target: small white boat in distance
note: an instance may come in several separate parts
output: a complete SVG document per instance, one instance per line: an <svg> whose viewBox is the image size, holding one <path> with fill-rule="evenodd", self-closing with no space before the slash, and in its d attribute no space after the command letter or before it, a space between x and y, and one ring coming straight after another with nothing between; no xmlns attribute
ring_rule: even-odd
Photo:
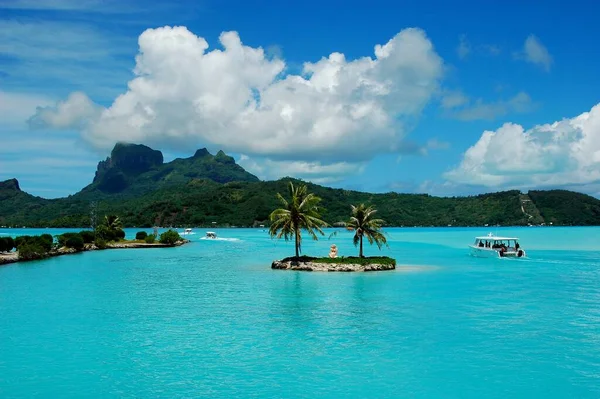
<svg viewBox="0 0 600 399"><path fill-rule="evenodd" d="M211 231L207 232L206 231L206 235L205 238L208 239L215 239L217 238L217 234L214 232L209 232Z"/></svg>
<svg viewBox="0 0 600 399"><path fill-rule="evenodd" d="M471 250L471 255L479 257L507 257L518 258L525 257L526 255L525 251L521 248L517 237L503 237L495 236L491 233L486 236L476 237L474 244L469 246Z"/></svg>
<svg viewBox="0 0 600 399"><path fill-rule="evenodd" d="M186 228L183 233L180 234L183 235L191 235L195 234L192 230L192 228Z"/></svg>

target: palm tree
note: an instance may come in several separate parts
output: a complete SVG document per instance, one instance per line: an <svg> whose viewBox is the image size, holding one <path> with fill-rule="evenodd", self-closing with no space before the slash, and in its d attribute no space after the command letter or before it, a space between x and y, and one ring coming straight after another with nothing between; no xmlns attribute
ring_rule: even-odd
<svg viewBox="0 0 600 399"><path fill-rule="evenodd" d="M115 215L105 215L104 221L104 225L109 228L109 229L114 231L122 228L122 223L119 217Z"/></svg>
<svg viewBox="0 0 600 399"><path fill-rule="evenodd" d="M327 226L327 223L320 219L319 209L318 205L321 199L313 194L308 192L306 185L295 187L291 181L289 184L289 191L290 201L286 200L279 192L276 196L284 207L274 210L270 215L271 225L269 231L270 235L279 239L283 237L287 241L293 237L295 241L295 253L298 258L301 251L301 230L305 229L314 240L318 240L317 232L324 236L322 228Z"/></svg>
<svg viewBox="0 0 600 399"><path fill-rule="evenodd" d="M360 245L359 253L359 257L364 257L363 252L363 237L366 237L371 245L374 243L381 249L382 245L387 245L387 241L385 236L381 231L382 226L385 222L381 219L375 219L374 216L377 211L373 206L365 206L365 204L360 204L357 206L352 205L352 216L347 224L347 228L355 232L353 239L354 246Z"/></svg>

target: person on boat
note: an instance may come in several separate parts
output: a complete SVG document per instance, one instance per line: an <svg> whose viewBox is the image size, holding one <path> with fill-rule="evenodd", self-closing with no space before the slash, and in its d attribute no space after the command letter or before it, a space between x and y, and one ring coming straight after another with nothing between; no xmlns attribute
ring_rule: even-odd
<svg viewBox="0 0 600 399"><path fill-rule="evenodd" d="M515 250L517 250L518 251L520 247L519 243L517 241L515 245Z"/></svg>
<svg viewBox="0 0 600 399"><path fill-rule="evenodd" d="M484 245L483 241L480 241L478 246L480 247L484 247Z"/></svg>

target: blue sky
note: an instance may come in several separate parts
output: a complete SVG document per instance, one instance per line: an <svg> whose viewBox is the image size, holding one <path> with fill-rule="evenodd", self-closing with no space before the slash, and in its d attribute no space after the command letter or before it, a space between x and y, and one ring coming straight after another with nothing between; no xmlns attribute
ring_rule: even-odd
<svg viewBox="0 0 600 399"><path fill-rule="evenodd" d="M435 195L463 195L508 189L567 188L600 196L600 43L600 30L594 18L600 11L593 2L544 2L544 6L510 1L462 1L346 2L306 1L295 4L283 2L200 1L156 2L84 0L0 0L0 171L0 180L16 177L24 190L45 197L62 197L77 192L92 180L98 160L105 158L117 140L143 143L164 151L166 159L191 156L197 148L224 149L250 171L267 180L289 175L333 186L377 192L420 192Z"/></svg>

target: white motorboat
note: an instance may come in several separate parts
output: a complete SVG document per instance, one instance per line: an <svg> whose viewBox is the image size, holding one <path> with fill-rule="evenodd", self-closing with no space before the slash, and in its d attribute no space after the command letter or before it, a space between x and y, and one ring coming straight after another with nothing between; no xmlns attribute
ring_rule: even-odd
<svg viewBox="0 0 600 399"><path fill-rule="evenodd" d="M208 231L207 233L206 231L206 235L205 238L208 239L215 239L217 238L217 234L214 232Z"/></svg>
<svg viewBox="0 0 600 399"><path fill-rule="evenodd" d="M503 257L518 258L525 257L526 253L524 249L522 249L519 243L519 239L515 237L504 237L496 236L491 233L486 236L476 237L474 244L469 246L471 251L471 255L479 257Z"/></svg>
<svg viewBox="0 0 600 399"><path fill-rule="evenodd" d="M181 232L181 235L185 235L184 236L196 234L196 233L192 231L192 228L186 228L182 234Z"/></svg>

